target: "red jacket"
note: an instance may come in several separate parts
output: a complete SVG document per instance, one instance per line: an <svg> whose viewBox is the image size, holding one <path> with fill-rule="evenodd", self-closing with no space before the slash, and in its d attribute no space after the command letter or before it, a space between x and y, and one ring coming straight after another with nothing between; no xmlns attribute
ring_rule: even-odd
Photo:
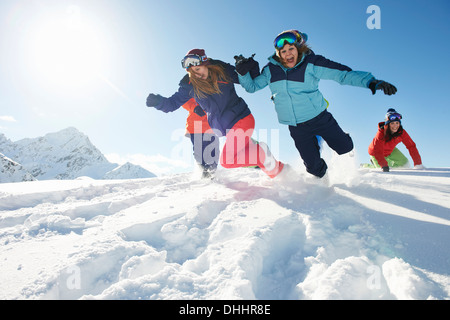
<svg viewBox="0 0 450 320"><path fill-rule="evenodd" d="M198 105L198 104L194 98L192 98L186 102L182 107L188 111L189 113L186 123L186 134L203 133L204 133L208 130L211 130L211 126L210 128L208 121L206 113L204 116L200 116L194 112L194 110ZM195 126L196 121L200 122ZM201 122L201 127L200 125Z"/></svg>
<svg viewBox="0 0 450 320"><path fill-rule="evenodd" d="M375 137L369 147L368 151L371 156L374 156L378 163L381 167L388 166L388 164L385 158L391 154L398 143L403 142L409 152L411 157L414 161L414 165L418 165L422 164L421 158L416 145L407 132L403 128L398 130L402 130L400 134L387 142L385 140L384 133L385 135L384 122L380 122L378 131Z"/></svg>

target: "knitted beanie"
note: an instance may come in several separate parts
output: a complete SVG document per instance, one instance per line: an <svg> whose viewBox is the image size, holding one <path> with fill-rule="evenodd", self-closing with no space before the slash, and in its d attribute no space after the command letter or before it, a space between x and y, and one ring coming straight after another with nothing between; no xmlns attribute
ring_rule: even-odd
<svg viewBox="0 0 450 320"><path fill-rule="evenodd" d="M208 57L207 57L204 49L191 49L186 55L186 56L191 55L197 55L201 57L203 62L199 65L207 65L209 64L209 60Z"/></svg>
<svg viewBox="0 0 450 320"><path fill-rule="evenodd" d="M401 124L402 115L397 112L394 108L389 108L385 116L385 125L387 125L392 122L397 121Z"/></svg>

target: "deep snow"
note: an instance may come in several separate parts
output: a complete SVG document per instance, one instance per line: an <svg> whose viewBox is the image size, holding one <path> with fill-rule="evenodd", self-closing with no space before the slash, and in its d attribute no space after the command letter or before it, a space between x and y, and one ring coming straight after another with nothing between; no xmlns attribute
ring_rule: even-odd
<svg viewBox="0 0 450 320"><path fill-rule="evenodd" d="M376 170L358 169L351 158L342 156L329 162L329 188L300 170L273 180L266 177L260 170L250 169L219 170L214 181L198 179L197 175L191 173L137 180L96 180L85 178L69 181L42 181L0 184L0 299L424 299L450 299L450 168L394 170L386 174Z"/></svg>

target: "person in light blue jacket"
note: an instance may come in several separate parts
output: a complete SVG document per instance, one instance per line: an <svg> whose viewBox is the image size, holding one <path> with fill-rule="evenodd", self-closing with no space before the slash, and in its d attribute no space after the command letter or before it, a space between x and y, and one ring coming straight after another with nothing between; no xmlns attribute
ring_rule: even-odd
<svg viewBox="0 0 450 320"><path fill-rule="evenodd" d="M239 75L239 81L246 91L252 93L269 86L272 92L272 96L279 123L288 125L292 137L308 172L320 178L324 176L327 170L327 165L320 155L318 140L316 136L321 136L328 146L341 155L350 152L353 148L353 142L350 136L342 130L332 115L327 109L328 103L318 89L320 79L333 80L341 84L369 88L374 95L377 90L383 90L386 95L396 94L397 88L386 81L377 80L370 72L354 71L349 67L332 61L320 55L315 54L306 43L307 35L296 30L289 30L283 32L276 37L274 44L276 51L269 59L269 63L262 69L261 75L253 79L248 72L250 59L244 63L236 63L236 70Z"/></svg>

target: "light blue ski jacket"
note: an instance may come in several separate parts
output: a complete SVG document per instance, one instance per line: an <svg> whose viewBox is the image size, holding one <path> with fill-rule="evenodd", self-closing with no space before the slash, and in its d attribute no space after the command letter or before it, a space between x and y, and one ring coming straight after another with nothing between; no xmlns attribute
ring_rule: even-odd
<svg viewBox="0 0 450 320"><path fill-rule="evenodd" d="M239 81L246 91L252 93L262 89L268 85L272 92L272 97L278 117L279 123L294 126L312 119L318 115L326 109L328 104L319 90L318 86L321 79L333 80L341 84L364 87L367 88L370 82L376 78L369 72L355 71L344 65L334 62L314 53L310 50L296 66L290 69L285 68L282 64L274 59L274 56L269 57L269 62L263 69L260 76L252 79L249 73L243 76L239 75Z"/></svg>

